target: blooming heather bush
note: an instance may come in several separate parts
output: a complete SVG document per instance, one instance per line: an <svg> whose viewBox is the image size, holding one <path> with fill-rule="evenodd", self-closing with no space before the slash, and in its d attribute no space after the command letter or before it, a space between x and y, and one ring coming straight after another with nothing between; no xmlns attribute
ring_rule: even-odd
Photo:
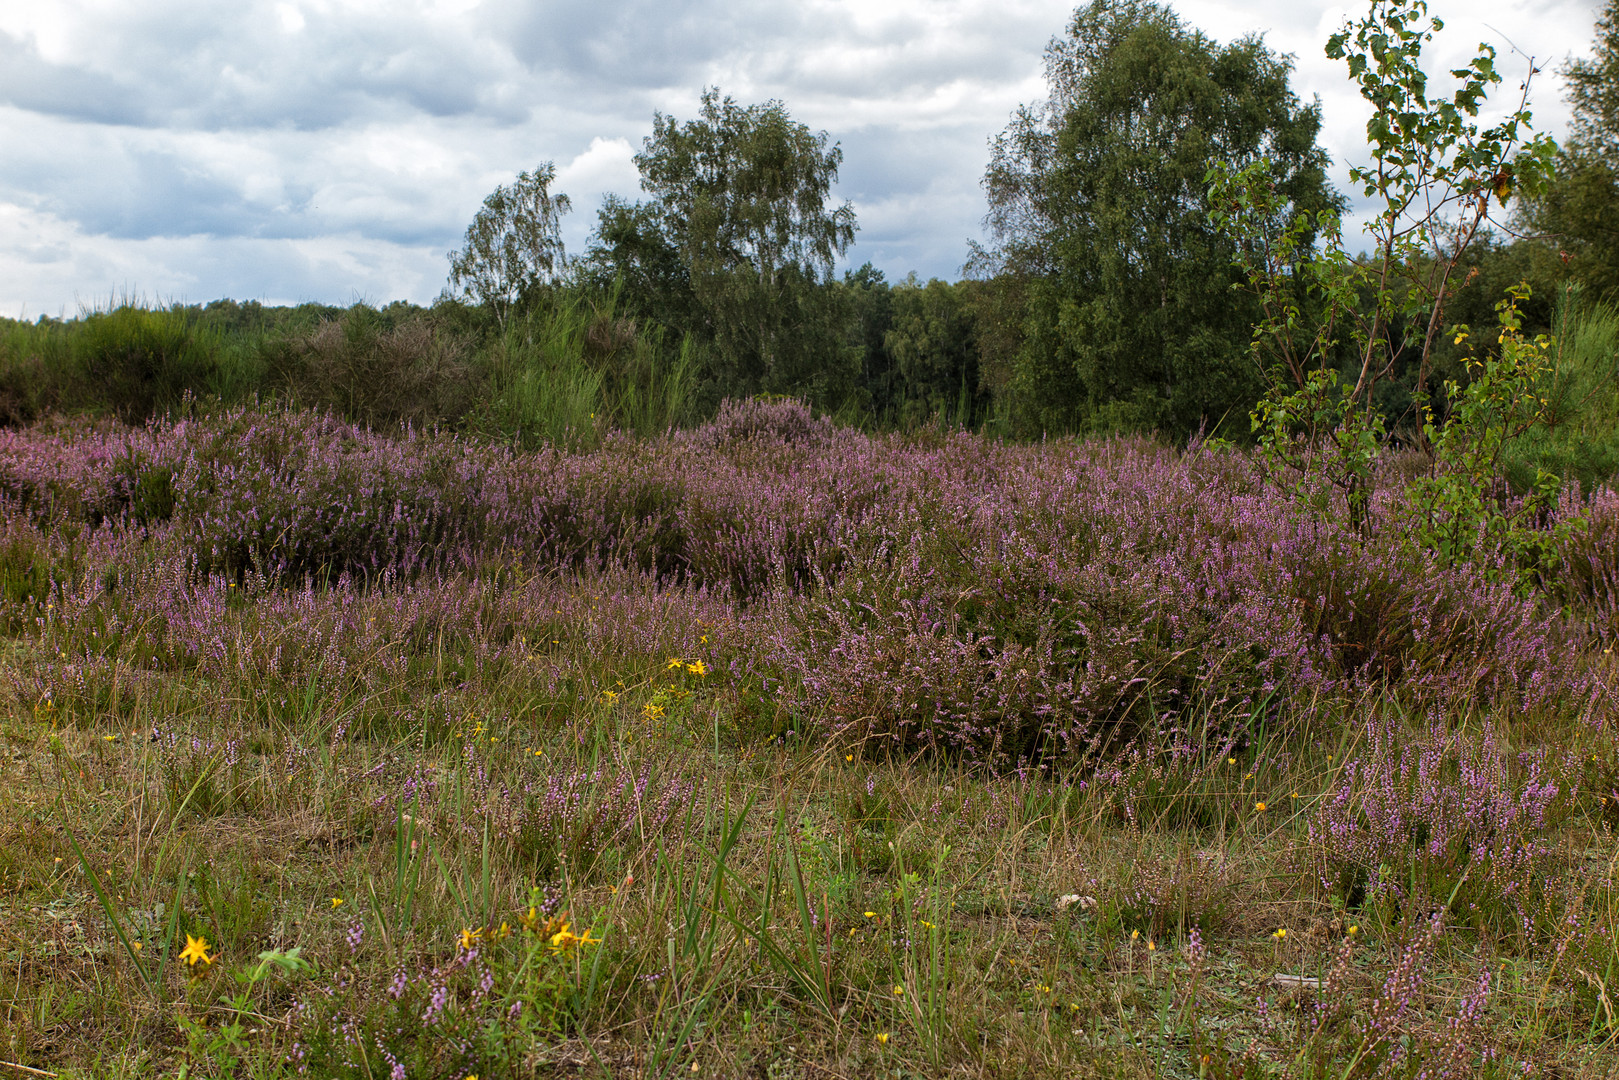
<svg viewBox="0 0 1619 1080"><path fill-rule="evenodd" d="M760 397L746 400L727 399L722 402L715 418L697 430L693 438L705 445L720 447L751 441L775 441L813 446L829 441L834 434L829 418L814 419L807 405L798 400Z"/></svg>
<svg viewBox="0 0 1619 1080"><path fill-rule="evenodd" d="M315 413L237 410L139 429L79 424L0 432L0 487L8 520L63 536L73 563L52 579L60 596L46 636L85 671L101 660L249 675L268 685L317 675L325 684L474 679L545 668L550 694L569 696L566 650L552 627L583 614L579 593L594 597L584 645L640 635L642 612L671 604L727 631L729 676L762 687L795 724L846 737L983 755L1074 754L1194 715L1245 719L1259 701L1388 689L1415 706L1462 699L1477 707L1598 715L1612 696L1578 648L1612 604L1610 554L1588 538L1568 539L1567 614L1474 568L1414 559L1398 534L1398 497L1379 495L1369 536L1318 520L1263 486L1241 453L1200 449L1181 454L1141 440L1010 446L966 435L911 440L833 429L790 402L733 404L713 425L651 441L611 435L589 454L548 448L532 454L407 428L385 436ZM1603 536L1612 496L1598 492L1591 536ZM13 588L12 619L37 620L41 611ZM517 588L478 585L506 580L541 582ZM453 644L453 672L437 659Z"/></svg>
<svg viewBox="0 0 1619 1080"><path fill-rule="evenodd" d="M548 772L543 778L514 791L502 789L490 816L499 834L511 838L526 859L531 860L542 877L553 873L559 862L566 862L571 875L588 875L603 852L615 848L648 848L691 805L701 781L681 775L660 776L648 765L635 770L622 765Z"/></svg>
<svg viewBox="0 0 1619 1080"><path fill-rule="evenodd" d="M1324 883L1352 901L1449 902L1462 920L1529 930L1533 894L1542 886L1555 850L1548 828L1556 811L1572 797L1550 774L1543 751L1512 754L1498 730L1487 725L1479 735L1452 735L1437 727L1415 742L1391 721L1369 720L1362 751L1347 763L1314 811L1308 838L1326 862Z"/></svg>

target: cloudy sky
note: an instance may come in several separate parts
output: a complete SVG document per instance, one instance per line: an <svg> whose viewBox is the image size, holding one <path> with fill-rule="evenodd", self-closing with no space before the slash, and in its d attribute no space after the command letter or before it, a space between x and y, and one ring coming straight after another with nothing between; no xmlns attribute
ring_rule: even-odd
<svg viewBox="0 0 1619 1080"><path fill-rule="evenodd" d="M155 302L255 299L270 303L431 300L445 284L446 257L489 190L548 159L577 209L564 223L570 250L582 249L602 193L639 194L633 156L657 112L689 119L708 84L746 103L780 98L797 119L829 132L845 151L839 194L854 203L861 228L849 261L870 261L889 274L956 277L985 210L979 186L989 143L1018 104L1044 97L1040 53L1074 9L1060 0L353 0L3 0L0 20L0 316L74 313L128 295ZM1599 0L1431 0L1444 22L1431 72L1460 65L1481 40L1496 43L1511 94L1526 71L1525 53L1546 65L1533 86L1537 126L1560 136L1568 118L1556 69L1567 56L1588 54ZM1321 55L1326 38L1356 9L1309 0L1176 0L1182 20L1221 41L1261 31L1272 48L1297 55L1296 92L1321 97L1337 183L1364 153L1364 112L1340 65Z"/></svg>

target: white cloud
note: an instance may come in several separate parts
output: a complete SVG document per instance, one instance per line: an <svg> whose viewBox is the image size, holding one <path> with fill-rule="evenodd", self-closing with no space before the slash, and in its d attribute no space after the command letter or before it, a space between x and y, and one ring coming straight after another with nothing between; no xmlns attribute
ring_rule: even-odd
<svg viewBox="0 0 1619 1080"><path fill-rule="evenodd" d="M1041 50L1069 21L1073 4L1042 0L633 0L613 4L522 0L252 0L228 6L197 0L64 0L0 6L0 10L0 312L73 310L78 299L136 288L156 297L429 300L443 283L445 257L490 189L551 159L577 210L564 224L570 248L583 243L602 194L638 195L633 159L656 111L689 119L706 84L745 102L781 98L796 117L843 143L841 196L854 201L862 227L850 261L872 261L890 274L955 275L980 227L986 145L1018 104L1042 98ZM1345 185L1346 161L1364 154L1364 106L1322 45L1351 7L1317 2L1181 0L1173 5L1185 22L1222 41L1261 31L1272 48L1298 56L1294 87L1304 100L1320 95L1336 182ZM1536 120L1555 133L1567 122L1554 68L1590 44L1595 0L1436 0L1433 12L1448 21L1433 53L1436 68L1465 60L1480 39L1498 43L1509 90L1524 70L1505 38L1546 65L1536 85Z"/></svg>

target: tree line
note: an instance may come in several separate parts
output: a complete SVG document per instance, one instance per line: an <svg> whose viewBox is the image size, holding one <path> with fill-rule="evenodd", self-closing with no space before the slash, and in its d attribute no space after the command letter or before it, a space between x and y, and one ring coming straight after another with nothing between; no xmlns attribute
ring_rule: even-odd
<svg viewBox="0 0 1619 1080"><path fill-rule="evenodd" d="M1154 2L1099 0L1078 10L1045 52L1047 100L1022 106L993 142L984 181L989 241L971 250L962 281L890 281L869 264L834 275L856 234L855 210L831 197L842 157L829 135L796 122L779 100L745 107L709 88L697 116L684 122L658 113L637 157L644 199L606 198L586 251L571 260L563 251L558 222L569 207L549 163L491 194L453 259L448 297L483 306L496 316L553 301L558 291L614 296L621 317L700 344L707 395L787 394L847 416L903 425L931 418L1018 434L1128 430L1181 440L1196 432L1243 438L1267 380L1252 343L1260 302L1242 288L1238 242L1212 224L1206 176L1211 161L1239 167L1265 156L1277 196L1297 211L1343 213L1348 203L1328 182L1318 103L1302 104L1288 84L1293 64L1254 35L1222 46ZM1508 284L1530 282L1524 310L1533 327L1548 327L1571 282L1586 302L1619 300L1619 4L1611 0L1597 26L1595 58L1565 65L1576 122L1547 187L1513 190L1505 182L1491 226L1473 236L1439 302L1448 323L1485 324ZM1444 376L1462 373L1461 353L1443 342L1425 352L1401 337L1410 327L1386 326L1393 358L1375 393L1390 416L1413 419ZM1438 252L1408 252L1407 281L1417 283L1442 261ZM1296 257L1312 258L1315 237L1306 235Z"/></svg>
<svg viewBox="0 0 1619 1080"><path fill-rule="evenodd" d="M1513 308L1527 335L1552 328L1589 344L1579 394L1614 393L1607 333L1619 287L1619 0L1609 0L1596 26L1593 58L1565 63L1574 128L1546 169L1479 177L1480 147L1447 158L1474 213L1428 221L1422 244L1382 253L1399 265L1353 277L1358 295L1326 297L1305 286L1348 202L1328 181L1319 104L1301 102L1290 86L1293 62L1253 36L1222 45L1148 0L1099 0L1079 8L1045 51L1046 98L1020 107L989 146L985 243L970 246L959 281L890 279L869 263L839 272L858 235L855 208L833 196L843 151L830 135L793 119L785 103L742 104L710 87L689 120L657 114L637 156L641 193L604 199L583 252L564 250L561 223L575 208L545 162L488 195L450 261L447 287L431 308L273 309L224 301L182 313L95 312L76 333L11 323L0 336L0 421L12 422L123 390L115 411L132 418L171 406L187 392L237 400L264 393L337 410L367 423L437 420L537 440L605 423L646 432L709 415L725 397L792 395L846 421L893 428L940 422L1014 436L1143 431L1180 443L1193 436L1254 439L1256 406L1276 384L1278 361L1258 331L1279 311L1302 327L1347 304L1376 344L1333 338L1313 361L1340 369L1397 437L1419 438L1425 416L1450 409L1449 384L1466 384L1472 344L1449 329L1490 326L1509 287L1529 284ZM1251 289L1257 239L1229 227L1234 211L1211 195L1212 164L1231 176L1262 164L1271 215L1298 221L1267 294ZM1419 1L1373 0L1371 11L1388 25L1415 24ZM1369 144L1415 145L1398 111ZM1478 99L1499 79L1490 54L1473 73ZM1457 90L1456 116L1480 105Z"/></svg>

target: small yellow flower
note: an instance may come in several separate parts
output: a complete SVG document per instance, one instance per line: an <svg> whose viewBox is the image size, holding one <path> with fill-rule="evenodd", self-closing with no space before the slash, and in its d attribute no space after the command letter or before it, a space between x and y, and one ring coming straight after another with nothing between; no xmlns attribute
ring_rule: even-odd
<svg viewBox="0 0 1619 1080"><path fill-rule="evenodd" d="M869 919L878 917L874 911L864 911L864 917Z"/></svg>
<svg viewBox="0 0 1619 1080"><path fill-rule="evenodd" d="M890 1034L886 1032L876 1033L876 1040L881 1044L887 1045L890 1037Z"/></svg>
<svg viewBox="0 0 1619 1080"><path fill-rule="evenodd" d="M1155 941L1149 939L1146 946L1149 952L1157 950L1156 949Z"/></svg>
<svg viewBox="0 0 1619 1080"><path fill-rule="evenodd" d="M1271 936L1278 941L1280 941L1285 938L1286 934L1285 928L1278 928Z"/></svg>
<svg viewBox="0 0 1619 1080"><path fill-rule="evenodd" d="M564 922L556 933L551 936L549 944L552 952L558 954L568 949L592 945L600 943L600 939L592 937L588 928L583 936L573 934L569 928L570 924Z"/></svg>
<svg viewBox="0 0 1619 1080"><path fill-rule="evenodd" d="M131 947L134 951L139 952L143 948L143 944L139 941L131 942Z"/></svg>
<svg viewBox="0 0 1619 1080"><path fill-rule="evenodd" d="M1236 757L1228 757L1228 765L1236 765Z"/></svg>
<svg viewBox="0 0 1619 1080"><path fill-rule="evenodd" d="M518 920L525 930L533 931L537 929L540 921L539 913L536 907L531 906L527 912L518 916Z"/></svg>
<svg viewBox="0 0 1619 1080"><path fill-rule="evenodd" d="M1134 941L1139 939L1139 929L1134 929L1131 933L1131 940Z"/></svg>
<svg viewBox="0 0 1619 1080"><path fill-rule="evenodd" d="M483 929L466 928L461 932L459 941L461 949L468 951L472 950L483 938Z"/></svg>
<svg viewBox="0 0 1619 1080"><path fill-rule="evenodd" d="M1352 923L1348 928L1348 933L1351 937L1357 935L1359 930L1358 925Z"/></svg>
<svg viewBox="0 0 1619 1080"><path fill-rule="evenodd" d="M708 671L706 664L700 659L685 665L686 670L692 674L700 676L705 676Z"/></svg>
<svg viewBox="0 0 1619 1080"><path fill-rule="evenodd" d="M896 996L904 996L904 987L897 984L893 986L893 994Z"/></svg>
<svg viewBox="0 0 1619 1080"><path fill-rule="evenodd" d="M666 670L675 670L684 667L686 662L683 658L674 657L669 659L666 665Z"/></svg>
<svg viewBox="0 0 1619 1080"><path fill-rule="evenodd" d="M179 955L181 960L192 966L201 963L205 966L211 965L214 958L208 955L209 944L204 937L193 937L187 933L186 937L187 943L185 948Z"/></svg>
<svg viewBox="0 0 1619 1080"><path fill-rule="evenodd" d="M1255 811L1259 813L1264 813L1267 809L1267 804L1263 801L1255 802Z"/></svg>
<svg viewBox="0 0 1619 1080"><path fill-rule="evenodd" d="M334 910L339 907L344 903L344 899L337 897L332 897L330 900L331 908Z"/></svg>

